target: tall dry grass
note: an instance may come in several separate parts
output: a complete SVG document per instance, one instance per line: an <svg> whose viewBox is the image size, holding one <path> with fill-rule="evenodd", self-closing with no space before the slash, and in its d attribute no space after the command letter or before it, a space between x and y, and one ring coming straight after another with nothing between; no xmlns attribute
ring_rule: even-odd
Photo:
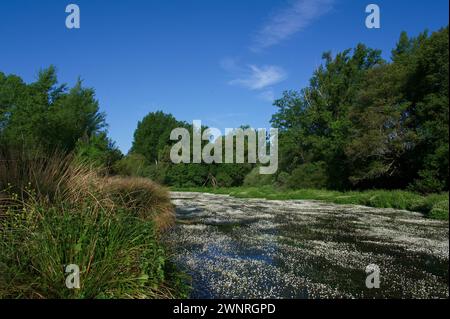
<svg viewBox="0 0 450 319"><path fill-rule="evenodd" d="M42 203L53 204L62 202L82 205L89 201L91 205L111 210L118 209L125 209L141 218L153 220L159 230L167 230L175 221L173 206L170 201L169 193L167 189L147 179L135 177L105 177L87 164L75 162L73 156L57 152L45 157L31 157L22 153L2 151L0 155L0 200L4 203L0 207L11 204L11 200L22 202L32 198Z"/></svg>
<svg viewBox="0 0 450 319"><path fill-rule="evenodd" d="M72 156L57 152L46 156L32 156L26 153L13 151L3 151L0 151L0 192L5 197L13 194L18 200L26 200L32 196L39 199L39 201L50 203L65 200L75 202L86 198L98 185L97 173L85 165L79 164L75 164Z"/></svg>
<svg viewBox="0 0 450 319"><path fill-rule="evenodd" d="M173 208L167 190L148 180L137 178L105 177L86 165L75 163L71 156L56 154L46 157L27 157L20 153L4 152L0 154L0 298L160 298L185 297L186 287L182 278L171 264L165 249L159 241L160 232L171 226L174 220ZM71 290L65 286L64 265L78 264L81 271L81 289Z"/></svg>
<svg viewBox="0 0 450 319"><path fill-rule="evenodd" d="M120 207L125 207L131 211L135 212L137 216L143 219L150 219L154 221L158 230L166 230L174 224L175 218L173 205L171 204L168 190L148 179L136 177L109 177L103 179L101 183L101 193L105 195L112 205L117 205Z"/></svg>

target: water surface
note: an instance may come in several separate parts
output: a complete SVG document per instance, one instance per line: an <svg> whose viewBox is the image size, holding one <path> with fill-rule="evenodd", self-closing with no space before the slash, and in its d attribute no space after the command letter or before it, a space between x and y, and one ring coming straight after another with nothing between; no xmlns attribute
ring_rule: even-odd
<svg viewBox="0 0 450 319"><path fill-rule="evenodd" d="M193 288L191 298L448 298L449 239L447 222L426 219L417 213L388 209L378 209L360 206L331 204L315 201L270 201L262 199L239 199L224 195L173 192L171 196L177 212L177 226L167 235L174 248L176 262L191 275ZM368 264L379 265L381 283L379 289L368 289L365 284L366 276L365 269Z"/></svg>

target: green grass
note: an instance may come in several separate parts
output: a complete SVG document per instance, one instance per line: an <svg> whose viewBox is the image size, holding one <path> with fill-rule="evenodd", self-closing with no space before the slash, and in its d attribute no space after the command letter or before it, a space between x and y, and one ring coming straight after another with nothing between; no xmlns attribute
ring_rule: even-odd
<svg viewBox="0 0 450 319"><path fill-rule="evenodd" d="M155 298L163 295L164 272L165 264L164 249L158 244L153 223L140 220L124 212L116 212L113 217L105 210L92 211L88 208L46 208L32 205L21 212L9 210L0 227L2 228L0 246L1 273L0 298L144 298ZM68 289L65 285L64 265L77 264L80 269L80 289Z"/></svg>
<svg viewBox="0 0 450 319"><path fill-rule="evenodd" d="M128 178L109 178L100 176L89 168L75 165L69 159L56 156L35 160L13 157L0 161L0 298L49 298L53 299L78 298L183 298L188 296L187 277L175 268L171 262L170 253L160 240L161 233L173 220L173 209L167 190L147 180ZM67 289L65 282L67 276L65 266L76 264L80 270L80 289Z"/></svg>
<svg viewBox="0 0 450 319"><path fill-rule="evenodd" d="M319 200L339 204L347 204L362 205L379 208L391 208L419 212L430 218L444 220L449 220L449 197L448 193L434 194L426 196L411 192L399 190L379 190L357 191L342 192L336 191L311 189L289 190L276 189L272 186L266 186L262 187L245 187L223 188L173 188L173 190L182 191L207 192L217 194L225 194L240 198L264 198L270 200Z"/></svg>

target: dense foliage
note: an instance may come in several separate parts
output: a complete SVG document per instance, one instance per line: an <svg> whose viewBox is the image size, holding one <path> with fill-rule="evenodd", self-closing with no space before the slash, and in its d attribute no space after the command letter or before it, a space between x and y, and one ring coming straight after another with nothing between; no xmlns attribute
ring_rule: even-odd
<svg viewBox="0 0 450 319"><path fill-rule="evenodd" d="M156 298L187 297L186 279L172 264L165 246L160 240L160 233L172 225L174 221L173 209L167 190L147 179L110 177L108 175L121 168L119 164L122 154L107 136L104 113L100 113L94 90L83 87L80 80L72 88L57 84L55 68L51 67L40 72L35 83L27 84L17 76L0 73L0 298ZM80 289L68 289L65 284L65 265L76 264L80 269ZM132 170L138 171L140 167L133 165Z"/></svg>
<svg viewBox="0 0 450 319"><path fill-rule="evenodd" d="M380 51L368 48L362 44L334 55L330 51L323 55L323 63L314 73L308 86L298 91L287 91L273 103L278 109L271 119L272 125L279 129L279 169L275 176L258 176L256 164L173 164L170 159L170 149L175 142L170 140L170 132L177 127L183 127L192 132L192 126L160 111L150 113L138 123L130 153L124 157L107 136L105 115L101 112L93 89L83 87L80 80L71 88L58 84L54 67L42 70L34 83L26 84L17 76L0 73L0 146L42 154L56 150L75 153L77 160L105 168L109 173L131 176L148 177L158 182L179 187L210 186L224 187L273 185L286 188L325 188L343 190L378 188L407 189L424 193L448 191L449 139L448 74L448 27L429 35L425 32L412 38L403 32L388 62L383 59Z"/></svg>
<svg viewBox="0 0 450 319"><path fill-rule="evenodd" d="M193 163L191 154L191 164L173 164L170 158L170 153L171 147L178 141L170 141L170 132L175 128L186 128L191 134L191 146L193 137L192 130L192 125L175 119L171 114L166 114L160 111L150 113L140 121L134 134L134 138L133 145L128 155L115 164L116 172L123 175L127 175L148 177L158 182L179 187L208 186L221 186L226 187L242 185L245 177L251 170L253 166L252 164L215 164L209 165ZM208 127L201 127L203 132ZM204 140L202 146L208 143Z"/></svg>
<svg viewBox="0 0 450 319"><path fill-rule="evenodd" d="M178 187L207 186L258 186L271 184L287 188L326 188L342 190L375 188L408 189L425 193L448 191L449 123L448 74L448 27L430 35L425 32L414 38L402 33L389 63L382 58L381 51L368 48L362 44L332 56L330 51L323 55L324 62L313 74L309 86L299 91L286 91L274 104L278 109L271 119L272 125L280 130L280 163L278 173L272 177L257 176L255 165L229 165L171 164L169 154L172 143L169 138L171 130L176 127L192 128L187 124L176 120L172 115L159 112L149 114L138 124L131 153L120 165L125 166L141 154L138 175L148 176L163 183Z"/></svg>
<svg viewBox="0 0 450 319"><path fill-rule="evenodd" d="M30 158L22 154L1 152L0 166L0 298L156 298L185 297L187 293L184 276L177 271L170 261L168 252L160 240L159 234L174 222L173 208L167 190L147 179L109 177L101 176L89 166L74 162L73 157L59 154ZM66 289L65 265L76 264L80 269L80 289Z"/></svg>
<svg viewBox="0 0 450 319"><path fill-rule="evenodd" d="M300 92L292 91L284 93L283 97L275 102L278 112L272 117L272 124L281 130L280 139L281 171L293 172L289 186L303 187L310 182L311 176L322 183L307 185L314 187L322 186L337 189L372 188L408 188L422 192L436 192L448 190L449 125L448 72L448 27L429 36L425 32L414 38L410 38L403 32L396 47L392 52L392 62L386 62L381 58L380 51L372 50L360 44L353 50L347 50L332 57L330 53L324 54L325 63L314 73L309 86ZM301 174L299 168L311 171Z"/></svg>
<svg viewBox="0 0 450 319"><path fill-rule="evenodd" d="M30 154L46 154L56 151L69 153L77 150L79 160L87 160L98 166L108 167L123 156L106 134L106 128L105 115L99 111L99 104L95 97L95 93L93 89L83 87L80 79L71 89L64 84L58 85L55 67L50 67L40 71L36 81L27 85L22 79L14 75L6 75L0 72L0 148L5 149L25 150Z"/></svg>

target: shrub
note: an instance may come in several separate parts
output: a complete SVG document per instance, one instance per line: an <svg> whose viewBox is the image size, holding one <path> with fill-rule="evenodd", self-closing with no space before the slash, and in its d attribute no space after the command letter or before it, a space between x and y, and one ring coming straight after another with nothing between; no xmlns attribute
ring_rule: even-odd
<svg viewBox="0 0 450 319"><path fill-rule="evenodd" d="M259 186L263 186L272 184L273 176L271 175L266 175L260 174L259 167L254 167L249 174L247 174L244 180L244 186L254 187Z"/></svg>
<svg viewBox="0 0 450 319"><path fill-rule="evenodd" d="M282 171L284 172L280 172L276 178L276 185L279 187L283 188L288 187L290 176L290 174L286 172Z"/></svg>
<svg viewBox="0 0 450 319"><path fill-rule="evenodd" d="M83 201L91 194L92 188L98 187L98 174L87 166L82 164L74 165L72 156L67 156L62 153L54 153L47 157L41 156L34 157L30 155L21 152L0 150L0 191L4 197L9 194L13 194L20 199L25 199L30 196L29 191L32 190L36 195L38 200L53 203L63 200L68 200L72 202Z"/></svg>
<svg viewBox="0 0 450 319"><path fill-rule="evenodd" d="M168 190L155 183L148 179L133 177L110 177L104 179L101 185L100 193L103 198L109 200L110 205L126 209L143 219L149 219L154 220L158 229L164 230L173 224L175 218Z"/></svg>
<svg viewBox="0 0 450 319"><path fill-rule="evenodd" d="M164 288L166 259L164 250L158 242L152 221L143 221L134 217L126 211L111 211L103 209L94 210L88 206L82 207L47 207L36 205L29 205L21 212L9 210L1 225L0 240L0 298L150 298L171 296L170 290ZM80 266L80 289L69 290L65 285L65 265L74 264Z"/></svg>
<svg viewBox="0 0 450 319"><path fill-rule="evenodd" d="M415 180L412 186L409 187L411 190L422 193L427 194L433 193L440 192L445 188L445 181L439 178L438 172L431 170L423 170L419 172L419 178Z"/></svg>
<svg viewBox="0 0 450 319"><path fill-rule="evenodd" d="M140 154L130 154L117 161L113 166L113 170L115 174L125 176L136 176L141 177L148 176L149 170L146 160L144 156Z"/></svg>
<svg viewBox="0 0 450 319"><path fill-rule="evenodd" d="M167 191L149 180L141 178L102 177L88 167L73 162L71 157L56 155L46 158L33 159L21 155L16 157L10 154L0 158L0 298L129 298L186 297L184 281L167 259L167 254L158 240L159 232L173 224L173 210ZM77 264L81 271L81 290L68 290L64 284L64 267L68 264Z"/></svg>
<svg viewBox="0 0 450 319"><path fill-rule="evenodd" d="M85 138L78 141L74 152L77 161L79 162L88 164L106 171L109 173L113 172L113 167L123 156L120 150L116 146L107 136L105 132L100 132L102 133L94 134L88 138Z"/></svg>
<svg viewBox="0 0 450 319"><path fill-rule="evenodd" d="M233 183L233 179L230 176L230 175L225 172L219 172L216 177L217 185L217 186L222 187L231 187Z"/></svg>
<svg viewBox="0 0 450 319"><path fill-rule="evenodd" d="M434 204L429 214L429 217L435 219L448 220L449 218L449 200L447 199L448 200L443 200L438 202Z"/></svg>
<svg viewBox="0 0 450 319"><path fill-rule="evenodd" d="M154 164L147 167L146 170L145 176L158 183L163 185L167 183L168 177L169 165L165 163L159 163L158 165Z"/></svg>
<svg viewBox="0 0 450 319"><path fill-rule="evenodd" d="M313 162L304 164L293 170L291 175L287 182L289 188L297 189L308 188L318 188L318 189L326 187L327 183L327 176L325 164L324 162Z"/></svg>

